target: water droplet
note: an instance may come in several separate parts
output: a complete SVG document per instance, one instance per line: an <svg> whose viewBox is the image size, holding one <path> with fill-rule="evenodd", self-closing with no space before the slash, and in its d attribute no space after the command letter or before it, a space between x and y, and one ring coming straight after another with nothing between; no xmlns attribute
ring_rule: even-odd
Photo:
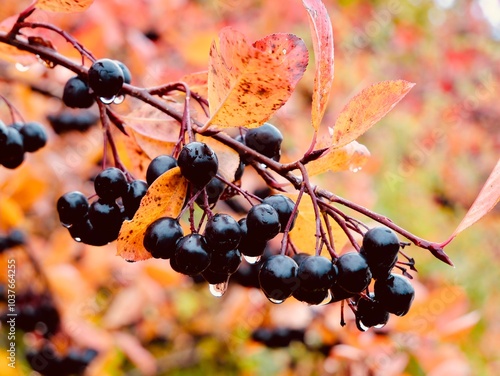
<svg viewBox="0 0 500 376"><path fill-rule="evenodd" d="M362 323L362 321L358 319L356 322L357 326L359 330L364 332L368 330L370 328L368 327Z"/></svg>
<svg viewBox="0 0 500 376"><path fill-rule="evenodd" d="M275 299L271 298L268 298L269 301L275 304L280 304L284 302L284 300Z"/></svg>
<svg viewBox="0 0 500 376"><path fill-rule="evenodd" d="M318 304L320 306L329 304L332 300L333 298L333 294L332 296L331 290L328 290L328 292L326 296L322 302Z"/></svg>
<svg viewBox="0 0 500 376"><path fill-rule="evenodd" d="M253 257L244 255L244 259L245 259L247 263L251 264L255 264L259 262L261 258L261 256Z"/></svg>
<svg viewBox="0 0 500 376"><path fill-rule="evenodd" d="M210 284L209 286L209 290L212 295L216 297L220 297L223 296L227 289L228 285L228 281L226 280L226 281L221 283L215 284Z"/></svg>
<svg viewBox="0 0 500 376"><path fill-rule="evenodd" d="M101 97L99 98L102 103L107 105L113 103L116 97L114 96L113 96L109 98Z"/></svg>
<svg viewBox="0 0 500 376"><path fill-rule="evenodd" d="M77 242L81 242L82 240L82 239L78 237L74 237L76 238L72 238Z"/></svg>
<svg viewBox="0 0 500 376"><path fill-rule="evenodd" d="M283 54L286 54L288 52L286 51L288 50L284 49L282 50Z"/></svg>
<svg viewBox="0 0 500 376"><path fill-rule="evenodd" d="M374 328L379 329L383 328L384 326L385 328L386 323L382 323L382 324L375 325Z"/></svg>
<svg viewBox="0 0 500 376"><path fill-rule="evenodd" d="M36 55L37 58L39 62L45 66L45 67L50 68L54 68L56 64L53 62L49 60L46 60L42 58L38 55Z"/></svg>
<svg viewBox="0 0 500 376"><path fill-rule="evenodd" d="M63 227L68 229L72 227L72 224L68 224L61 222L60 222Z"/></svg>
<svg viewBox="0 0 500 376"><path fill-rule="evenodd" d="M124 101L125 97L124 95L119 95L115 97L113 101L114 104L120 104Z"/></svg>
<svg viewBox="0 0 500 376"><path fill-rule="evenodd" d="M354 173L358 172L362 170L362 167L361 166L351 165L350 164L349 169L350 171Z"/></svg>
<svg viewBox="0 0 500 376"><path fill-rule="evenodd" d="M29 70L30 68L30 66L27 66L22 64L18 62L15 65L15 67L18 71L23 72L25 72Z"/></svg>

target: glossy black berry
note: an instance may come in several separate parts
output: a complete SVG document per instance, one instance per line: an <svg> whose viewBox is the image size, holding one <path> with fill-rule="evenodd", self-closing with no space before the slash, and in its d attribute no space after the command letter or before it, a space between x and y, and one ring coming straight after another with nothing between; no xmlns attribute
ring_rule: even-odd
<svg viewBox="0 0 500 376"><path fill-rule="evenodd" d="M296 299L302 302L306 303L310 305L318 305L325 301L329 294L329 290L316 290L312 291L305 289L301 286L293 292L292 296Z"/></svg>
<svg viewBox="0 0 500 376"><path fill-rule="evenodd" d="M222 252L214 251L211 256L211 261L208 269L216 273L225 274L229 275L235 273L240 265L242 260L242 255L238 249L231 250Z"/></svg>
<svg viewBox="0 0 500 376"><path fill-rule="evenodd" d="M401 316L405 315L409 310L415 295L415 291L408 279L396 274L392 274L385 280L379 279L375 281L374 290L375 296L385 310L396 315Z"/></svg>
<svg viewBox="0 0 500 376"><path fill-rule="evenodd" d="M177 163L176 159L171 156L167 155L160 155L153 159L150 163L147 170L146 175L146 180L149 186L160 176L164 173L175 167L177 167Z"/></svg>
<svg viewBox="0 0 500 376"><path fill-rule="evenodd" d="M288 222L290 220L295 204L291 199L285 196L280 194L275 194L277 195L272 195L265 198L262 203L270 205L275 209L278 214L281 228L280 232L284 232ZM296 211L291 223L290 230L293 229L298 213L298 211Z"/></svg>
<svg viewBox="0 0 500 376"><path fill-rule="evenodd" d="M47 119L56 134L62 134L73 131L85 132L99 121L99 116L90 111L86 110L83 110L76 113L69 111L64 111L60 113L56 114L48 114Z"/></svg>
<svg viewBox="0 0 500 376"><path fill-rule="evenodd" d="M132 219L139 207L142 199L145 195L147 191L148 187L146 181L140 180L135 180L128 184L128 188L126 193L122 196L122 200L124 207L124 214L128 219Z"/></svg>
<svg viewBox="0 0 500 376"><path fill-rule="evenodd" d="M372 292L370 295L371 300L366 299L361 297L357 302L356 317L356 325L360 331L364 331L368 328L376 326L382 326L386 324L389 319L389 312L387 312L379 302L375 298L375 296Z"/></svg>
<svg viewBox="0 0 500 376"><path fill-rule="evenodd" d="M298 272L298 276L301 288L311 291L320 290L327 290L332 287L336 280L338 272L336 266L328 258L321 256L311 256L302 260L299 266Z"/></svg>
<svg viewBox="0 0 500 376"><path fill-rule="evenodd" d="M214 178L205 186L206 195L209 206L216 204L226 187L226 184L221 181L221 180ZM204 193L202 193L196 198L196 202L200 207L204 207L205 203Z"/></svg>
<svg viewBox="0 0 500 376"><path fill-rule="evenodd" d="M7 138L3 146L0 150L0 164L7 168L12 169L16 168L21 165L24 160L24 151L23 138L19 131L11 126L7 128Z"/></svg>
<svg viewBox="0 0 500 376"><path fill-rule="evenodd" d="M95 61L89 69L88 74L89 86L97 96L105 98L111 98L117 95L120 91L124 82L124 75L122 70L118 64L114 60L108 59L101 59Z"/></svg>
<svg viewBox="0 0 500 376"><path fill-rule="evenodd" d="M261 240L269 240L275 237L279 232L281 227L278 214L272 206L267 204L257 204L250 209L247 215L246 226L247 224L247 235L250 237L254 237Z"/></svg>
<svg viewBox="0 0 500 376"><path fill-rule="evenodd" d="M119 169L114 167L110 167L102 171L95 177L94 184L95 191L98 196L102 199L108 201L113 201L122 196L126 194L128 189L128 185L126 177L124 173Z"/></svg>
<svg viewBox="0 0 500 376"><path fill-rule="evenodd" d="M283 255L275 255L268 258L262 265L259 274L259 280L260 286L265 295L275 303L280 303L289 297L298 287L298 277L297 279L298 266L296 262L290 257Z"/></svg>
<svg viewBox="0 0 500 376"><path fill-rule="evenodd" d="M204 234L207 244L213 249L218 252L224 252L238 248L242 235L242 231L237 221L230 215L222 213L217 213L207 221Z"/></svg>
<svg viewBox="0 0 500 376"><path fill-rule="evenodd" d="M131 73L127 66L122 62L118 60L114 60L118 65L122 71L124 78L124 83L129 84L131 83L132 78Z"/></svg>
<svg viewBox="0 0 500 376"><path fill-rule="evenodd" d="M8 129L6 125L0 120L0 149L4 147L6 141L8 136Z"/></svg>
<svg viewBox="0 0 500 376"><path fill-rule="evenodd" d="M283 327L279 327L274 329L264 328L257 328L252 334L252 339L265 345L270 348L282 348L290 346L291 342L296 341L303 342L305 333L303 329L294 329Z"/></svg>
<svg viewBox="0 0 500 376"><path fill-rule="evenodd" d="M230 275L225 273L221 273L212 271L211 269L207 268L201 274L204 280L210 284L220 284L225 282L229 280Z"/></svg>
<svg viewBox="0 0 500 376"><path fill-rule="evenodd" d="M84 80L78 76L76 76L69 79L66 83L63 92L62 100L65 105L72 108L88 108L92 106L95 101L94 96L90 92L88 84Z"/></svg>
<svg viewBox="0 0 500 376"><path fill-rule="evenodd" d="M283 140L283 136L279 129L269 123L264 123L263 125L257 128L250 129L245 135L245 144L250 148L276 161L279 161L281 154L281 144Z"/></svg>
<svg viewBox="0 0 500 376"><path fill-rule="evenodd" d="M399 240L393 231L384 227L376 227L371 229L364 235L362 248L360 252L366 259L375 279L382 278L387 278L391 270L397 261L400 244Z"/></svg>
<svg viewBox="0 0 500 376"><path fill-rule="evenodd" d="M80 222L87 213L89 208L89 203L86 197L81 192L77 191L72 191L65 194L58 199L57 204L57 209L59 216L60 222L64 224L69 225Z"/></svg>
<svg viewBox="0 0 500 376"><path fill-rule="evenodd" d="M122 216L121 211L118 205L114 202L109 202L102 199L98 199L90 205L88 213L88 217L94 227L109 228L114 228L122 223Z"/></svg>
<svg viewBox="0 0 500 376"><path fill-rule="evenodd" d="M178 163L182 175L195 186L199 188L204 186L217 174L218 168L218 160L215 153L207 144L199 142L192 142L183 146L178 158Z"/></svg>
<svg viewBox="0 0 500 376"><path fill-rule="evenodd" d="M144 235L143 245L151 254L154 258L170 259L174 255L176 248L176 242L184 235L182 227L176 219L169 217L163 217L156 220L149 225Z"/></svg>
<svg viewBox="0 0 500 376"><path fill-rule="evenodd" d="M251 257L258 257L264 254L267 244L267 240L264 240L248 235L247 224L247 218L243 218L238 221L242 232L242 236L238 248L243 255Z"/></svg>
<svg viewBox="0 0 500 376"><path fill-rule="evenodd" d="M352 293L359 293L366 289L371 281L372 275L367 262L365 258L357 252L349 252L340 256L337 261L338 275L337 280L337 284L345 290Z"/></svg>
<svg viewBox="0 0 500 376"><path fill-rule="evenodd" d="M340 287L338 283L334 284L330 290L332 297L331 303L335 302L342 301L342 300L354 297L357 294L349 292L348 292L341 287Z"/></svg>
<svg viewBox="0 0 500 376"><path fill-rule="evenodd" d="M210 262L211 251L206 242L204 236L194 233L185 236L179 239L176 245L176 248L174 256L177 269L180 273L192 276L201 273L209 266Z"/></svg>
<svg viewBox="0 0 500 376"><path fill-rule="evenodd" d="M20 130L20 134L22 135L23 139L24 151L29 152L34 152L45 146L47 142L47 134L45 130L42 125L36 122L28 122L23 125Z"/></svg>

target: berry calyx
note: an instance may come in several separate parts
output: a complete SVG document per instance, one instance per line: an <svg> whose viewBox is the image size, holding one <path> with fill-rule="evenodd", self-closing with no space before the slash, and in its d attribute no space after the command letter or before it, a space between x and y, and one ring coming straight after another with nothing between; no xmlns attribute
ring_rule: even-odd
<svg viewBox="0 0 500 376"><path fill-rule="evenodd" d="M184 235L183 230L178 220L170 217L163 217L156 220L149 225L144 235L143 244L147 251L151 253L152 257L156 258L167 259L171 258L174 254L176 249L176 242Z"/></svg>
<svg viewBox="0 0 500 376"><path fill-rule="evenodd" d="M215 153L207 144L199 142L192 142L185 145L180 152L178 159L178 165L180 168L181 174L190 182L198 188L204 187L217 174L218 168L218 160Z"/></svg>
<svg viewBox="0 0 500 376"><path fill-rule="evenodd" d="M114 167L110 167L100 172L96 177L94 181L94 186L96 194L102 199L108 201L113 201L122 196L125 195L128 189L128 185L126 177L124 173L119 169Z"/></svg>
<svg viewBox="0 0 500 376"><path fill-rule="evenodd" d="M120 91L124 82L124 75L122 70L115 60L108 59L100 59L95 61L89 69L88 74L89 86L97 96L105 98L111 98L117 95Z"/></svg>
<svg viewBox="0 0 500 376"><path fill-rule="evenodd" d="M24 151L29 152L34 152L45 146L47 142L47 134L45 130L42 125L36 122L30 122L23 124L19 131L23 138Z"/></svg>
<svg viewBox="0 0 500 376"><path fill-rule="evenodd" d="M357 252L348 252L339 257L336 264L338 269L338 273L337 284L349 293L359 293L366 289L371 281L372 275L367 262L365 258Z"/></svg>
<svg viewBox="0 0 500 376"><path fill-rule="evenodd" d="M66 225L71 225L75 223L79 222L87 215L89 208L89 203L85 195L78 191L72 191L65 194L58 199L57 204L57 209L59 216L60 222Z"/></svg>
<svg viewBox="0 0 500 376"><path fill-rule="evenodd" d="M399 240L393 231L384 227L375 227L366 232L363 238L363 245L360 252L366 259L375 279L382 278L387 278L391 270L396 263L400 246Z"/></svg>
<svg viewBox="0 0 500 376"><path fill-rule="evenodd" d="M297 289L298 285L298 281L297 277L298 267L297 263L290 257L283 255L274 255L270 257L263 263L259 272L259 282L262 290L268 299L275 303L280 303L292 295L293 291Z"/></svg>
<svg viewBox="0 0 500 376"><path fill-rule="evenodd" d="M247 236L255 238L264 241L274 238L279 232L281 227L278 214L274 208L270 205L262 203L254 206L248 212L246 221L247 231Z"/></svg>
<svg viewBox="0 0 500 376"><path fill-rule="evenodd" d="M79 76L76 76L69 79L66 83L63 92L62 100L65 105L72 108L88 108L92 106L95 101L94 96L90 92L88 84Z"/></svg>
<svg viewBox="0 0 500 376"><path fill-rule="evenodd" d="M374 287L374 293L383 308L387 311L396 315L401 316L405 315L409 310L415 295L415 291L408 279L396 274L392 274L385 280L380 279L376 280Z"/></svg>
<svg viewBox="0 0 500 376"><path fill-rule="evenodd" d="M201 273L209 266L210 262L211 251L206 242L205 237L197 233L193 233L182 237L177 241L174 257L176 266L176 271L186 275L193 276Z"/></svg>
<svg viewBox="0 0 500 376"><path fill-rule="evenodd" d="M240 242L242 235L242 231L237 221L228 214L219 213L208 219L205 229L204 235L208 245L218 252L226 252L237 248Z"/></svg>
<svg viewBox="0 0 500 376"><path fill-rule="evenodd" d="M171 156L167 155L160 155L153 159L150 163L146 172L146 180L149 186L160 176L164 173L173 168L177 167L177 163L176 159Z"/></svg>
<svg viewBox="0 0 500 376"><path fill-rule="evenodd" d="M244 143L250 148L276 161L279 161L281 154L281 144L283 140L283 136L279 129L269 123L264 123L262 126L251 129L245 134Z"/></svg>

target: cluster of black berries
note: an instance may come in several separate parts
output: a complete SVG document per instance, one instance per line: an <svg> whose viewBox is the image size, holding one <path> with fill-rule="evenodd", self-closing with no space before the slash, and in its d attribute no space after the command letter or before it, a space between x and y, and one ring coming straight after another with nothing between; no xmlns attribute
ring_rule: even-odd
<svg viewBox="0 0 500 376"><path fill-rule="evenodd" d="M91 128L92 126L96 125L99 119L99 116L89 110L82 110L75 113L73 109L69 111L63 111L59 113L55 114L50 114L46 117L49 123L53 129L56 134L63 134L72 131L84 132Z"/></svg>
<svg viewBox="0 0 500 376"><path fill-rule="evenodd" d="M305 333L304 329L293 329L284 327L270 328L261 327L254 330L251 336L254 341L261 343L270 348L282 348L287 347L294 341L300 342L304 342Z"/></svg>
<svg viewBox="0 0 500 376"><path fill-rule="evenodd" d="M42 125L36 122L17 123L7 126L4 123L0 121L0 165L10 169L14 169L20 166L24 160L26 152L32 153L46 145L47 139L47 134Z"/></svg>
<svg viewBox="0 0 500 376"><path fill-rule="evenodd" d="M356 320L359 330L385 325L389 318L389 313L401 316L408 312L414 297L414 289L407 279L391 272L397 261L400 244L396 235L389 228L377 227L368 231L363 238L363 245L360 252L347 252L334 261L322 256L303 254L298 254L291 257L284 255L274 255L265 260L260 267L259 276L260 287L264 293L272 302L279 303L292 296L301 301L311 304L317 304L333 302L353 298L356 302ZM375 279L373 293L366 294L372 279Z"/></svg>
<svg viewBox="0 0 500 376"><path fill-rule="evenodd" d="M140 203L148 188L147 183L141 180L135 180L129 183L124 173L115 167L111 167L102 171L95 177L94 186L98 198L90 204L87 198L79 191L68 192L59 198L57 204L57 209L61 223L66 227L73 238L86 244L97 246L102 246L117 239L123 221L132 218L139 207Z"/></svg>
<svg viewBox="0 0 500 376"><path fill-rule="evenodd" d="M131 80L131 74L128 68L122 62L105 58L96 60L89 69L88 74L88 80L78 76L74 76L67 81L64 88L62 100L66 106L74 108L87 108L93 105L96 96L100 98L103 103L119 103L123 100L120 93L124 83L130 84Z"/></svg>
<svg viewBox="0 0 500 376"><path fill-rule="evenodd" d="M4 252L4 251L17 246L25 244L26 240L25 238L25 234L21 231L17 229L12 229L8 234L4 235L0 235L0 253Z"/></svg>
<svg viewBox="0 0 500 376"><path fill-rule="evenodd" d="M26 353L26 359L33 370L36 371L45 376L59 376L80 375L84 374L86 368L98 354L96 350L90 349L80 350L70 349L65 355L61 355L56 352L53 345L49 343L44 343L42 347L36 350L32 349Z"/></svg>

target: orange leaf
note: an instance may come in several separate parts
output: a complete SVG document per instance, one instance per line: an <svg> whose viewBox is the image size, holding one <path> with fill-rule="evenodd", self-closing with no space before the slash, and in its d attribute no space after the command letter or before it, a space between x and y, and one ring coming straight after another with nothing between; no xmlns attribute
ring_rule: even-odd
<svg viewBox="0 0 500 376"><path fill-rule="evenodd" d="M312 101L312 123L315 130L318 130L322 120L330 94L334 76L334 55L333 34L331 22L326 8L321 0L302 0L303 4L309 14L315 59L316 70L314 82L314 87Z"/></svg>
<svg viewBox="0 0 500 376"><path fill-rule="evenodd" d="M415 84L404 80L398 80L394 81L384 81L370 86L350 100L338 117L334 127L333 133L332 146L339 147L345 145L354 140L363 134L391 110L409 91Z"/></svg>
<svg viewBox="0 0 500 376"><path fill-rule="evenodd" d="M187 187L187 180L180 173L180 169L177 167L168 171L162 175L149 187L147 192L141 202L141 205L131 221L125 221L122 226L117 243L117 254L128 261L138 261L151 258L151 254L144 248L143 243L144 233L150 223L163 216L177 217L181 210L185 199Z"/></svg>
<svg viewBox="0 0 500 376"><path fill-rule="evenodd" d="M478 196L461 222L453 233L448 242L461 232L479 220L495 207L500 200L500 158L494 169L487 180Z"/></svg>
<svg viewBox="0 0 500 376"><path fill-rule="evenodd" d="M365 164L370 155L370 153L365 145L361 144L356 141L352 141L352 142L340 148L332 148L324 155L320 158L307 164L306 166L309 176L317 175L329 171L334 171L332 172L350 170L356 172Z"/></svg>
<svg viewBox="0 0 500 376"><path fill-rule="evenodd" d="M205 98L209 97L208 96L208 71L201 71L203 72L198 72L187 75L181 77L180 81L185 82L189 87L191 91Z"/></svg>
<svg viewBox="0 0 500 376"><path fill-rule="evenodd" d="M218 173L227 180L231 182L234 180L234 176L236 171L239 166L240 160L239 154L233 149L229 147L218 141L208 137L199 136L199 141L205 143L211 147L217 155L219 165L217 174Z"/></svg>
<svg viewBox="0 0 500 376"><path fill-rule="evenodd" d="M38 0L36 3L36 8L54 12L70 13L71 12L82 12L91 6L94 0Z"/></svg>
<svg viewBox="0 0 500 376"><path fill-rule="evenodd" d="M253 46L248 44L243 34L229 28L224 28L220 34L220 45L218 51L214 40L211 46L208 79L208 97L210 106L211 118L207 124L219 126L223 128L241 126L251 128L260 126L266 121L287 101L304 72L308 62L308 52L303 40L291 34L272 34L256 42Z"/></svg>

